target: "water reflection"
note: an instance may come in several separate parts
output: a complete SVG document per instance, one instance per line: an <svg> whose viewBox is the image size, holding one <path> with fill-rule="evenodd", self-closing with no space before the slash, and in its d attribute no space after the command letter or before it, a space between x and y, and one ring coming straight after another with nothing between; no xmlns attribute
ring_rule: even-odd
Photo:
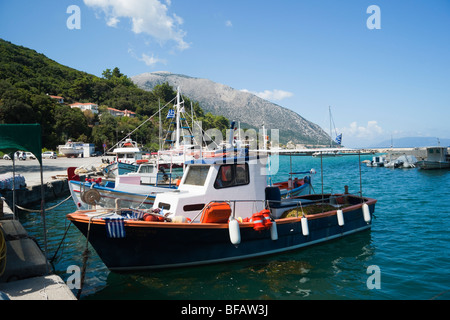
<svg viewBox="0 0 450 320"><path fill-rule="evenodd" d="M352 296L343 296L340 287L345 284L347 293L352 286L356 290L364 286L367 278L366 270L374 253L370 230L324 244L283 254L231 263L139 273L119 273L111 272L107 275L106 284L95 293L84 298L89 299L190 299L194 300L199 299L217 300L230 299L333 299L352 298Z"/></svg>

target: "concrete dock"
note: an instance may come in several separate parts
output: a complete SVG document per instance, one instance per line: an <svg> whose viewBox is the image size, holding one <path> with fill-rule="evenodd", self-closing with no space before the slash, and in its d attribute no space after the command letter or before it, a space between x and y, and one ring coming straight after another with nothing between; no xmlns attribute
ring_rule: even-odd
<svg viewBox="0 0 450 320"><path fill-rule="evenodd" d="M3 234L0 238L4 237L4 244L6 248L6 264L0 265L0 273L5 265L5 267L0 277L0 299L19 300L76 300L75 296L61 278L51 272L51 266L37 244L28 234L18 220L14 219L12 207L12 191L0 190L0 194L6 198L6 202L0 200L0 228ZM45 201L68 195L67 176L67 167L99 167L102 163L101 158L59 158L57 159L43 159L43 174ZM41 202L41 181L39 161L31 160L15 161L15 174L25 177L26 187L16 191L16 204L23 207ZM0 174L13 172L12 161L0 159Z"/></svg>

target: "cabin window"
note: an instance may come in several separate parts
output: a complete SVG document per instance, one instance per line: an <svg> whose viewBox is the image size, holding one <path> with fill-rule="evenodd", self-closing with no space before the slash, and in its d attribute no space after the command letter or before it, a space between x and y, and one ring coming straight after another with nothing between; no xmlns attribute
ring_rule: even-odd
<svg viewBox="0 0 450 320"><path fill-rule="evenodd" d="M153 173L154 170L152 169L155 167L151 166L141 166L140 171L142 173Z"/></svg>
<svg viewBox="0 0 450 320"><path fill-rule="evenodd" d="M204 166L200 165L202 166L191 166L189 167L187 175L184 182L185 185L192 185L203 186L206 180L207 175L209 171L210 166Z"/></svg>
<svg viewBox="0 0 450 320"><path fill-rule="evenodd" d="M249 184L249 173L248 164L246 163L244 164L238 164L222 165L220 168L214 184L214 187L217 189L245 185Z"/></svg>
<svg viewBox="0 0 450 320"><path fill-rule="evenodd" d="M202 203L198 204L185 205L183 208L183 209L185 212L194 211L198 211L203 210L203 209L205 206L205 204Z"/></svg>
<svg viewBox="0 0 450 320"><path fill-rule="evenodd" d="M170 210L170 206L171 208L170 204L165 203L161 202L159 202L158 207L159 208L165 210Z"/></svg>

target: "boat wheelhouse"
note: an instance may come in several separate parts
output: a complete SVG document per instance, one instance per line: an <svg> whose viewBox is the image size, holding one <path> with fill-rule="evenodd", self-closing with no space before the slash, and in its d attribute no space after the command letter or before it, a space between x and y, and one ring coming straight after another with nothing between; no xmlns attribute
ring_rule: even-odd
<svg viewBox="0 0 450 320"><path fill-rule="evenodd" d="M426 160L417 161L416 165L421 169L427 170L434 169L439 169L450 168L450 157L448 154L447 148L438 146L436 147L427 147L426 150L427 154L426 155Z"/></svg>

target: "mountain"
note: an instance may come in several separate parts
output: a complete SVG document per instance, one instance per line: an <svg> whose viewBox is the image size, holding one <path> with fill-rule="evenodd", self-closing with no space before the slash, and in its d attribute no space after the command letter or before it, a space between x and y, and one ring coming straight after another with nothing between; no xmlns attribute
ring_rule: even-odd
<svg viewBox="0 0 450 320"><path fill-rule="evenodd" d="M145 73L131 77L131 80L139 87L146 90L151 90L156 86L167 82L171 86L175 88L179 86L182 94L193 100L198 101L205 111L210 112L214 115L221 115L231 120L240 121L242 128L252 128L259 130L264 123L266 129L279 129L279 133L280 143L286 144L289 140L295 143L312 144L316 145L321 144L328 144L330 139L327 133L319 126L305 119L293 111L260 98L253 94L234 89L228 86L214 82L210 80L165 72L155 72L151 73Z"/></svg>
<svg viewBox="0 0 450 320"><path fill-rule="evenodd" d="M157 121L140 126L146 120L158 111L160 102L164 105L177 95L169 85L163 85L152 91L140 89L125 75L120 72L119 68L107 69L102 73L102 78L63 65L34 50L0 39L0 123L41 123L43 147L52 150L69 139L93 143L102 151L104 145L111 147L122 137L120 133L128 133L139 127L133 136L150 152L159 149L159 126ZM229 121L221 116L205 116L201 107L194 103L194 109L197 119L201 120L205 129L216 128L224 132L229 126ZM75 102L86 103L98 104L99 115L88 110L84 111L69 106ZM109 112L107 108L132 111L135 117L116 117ZM163 121L163 132L165 135L171 121Z"/></svg>
<svg viewBox="0 0 450 320"><path fill-rule="evenodd" d="M382 148L389 147L393 144L393 147L402 148L426 147L429 146L437 146L439 141L440 146L450 146L450 139L439 139L436 137L407 137L403 138L392 139L394 141L388 140L384 141L377 144L372 147L377 148Z"/></svg>

